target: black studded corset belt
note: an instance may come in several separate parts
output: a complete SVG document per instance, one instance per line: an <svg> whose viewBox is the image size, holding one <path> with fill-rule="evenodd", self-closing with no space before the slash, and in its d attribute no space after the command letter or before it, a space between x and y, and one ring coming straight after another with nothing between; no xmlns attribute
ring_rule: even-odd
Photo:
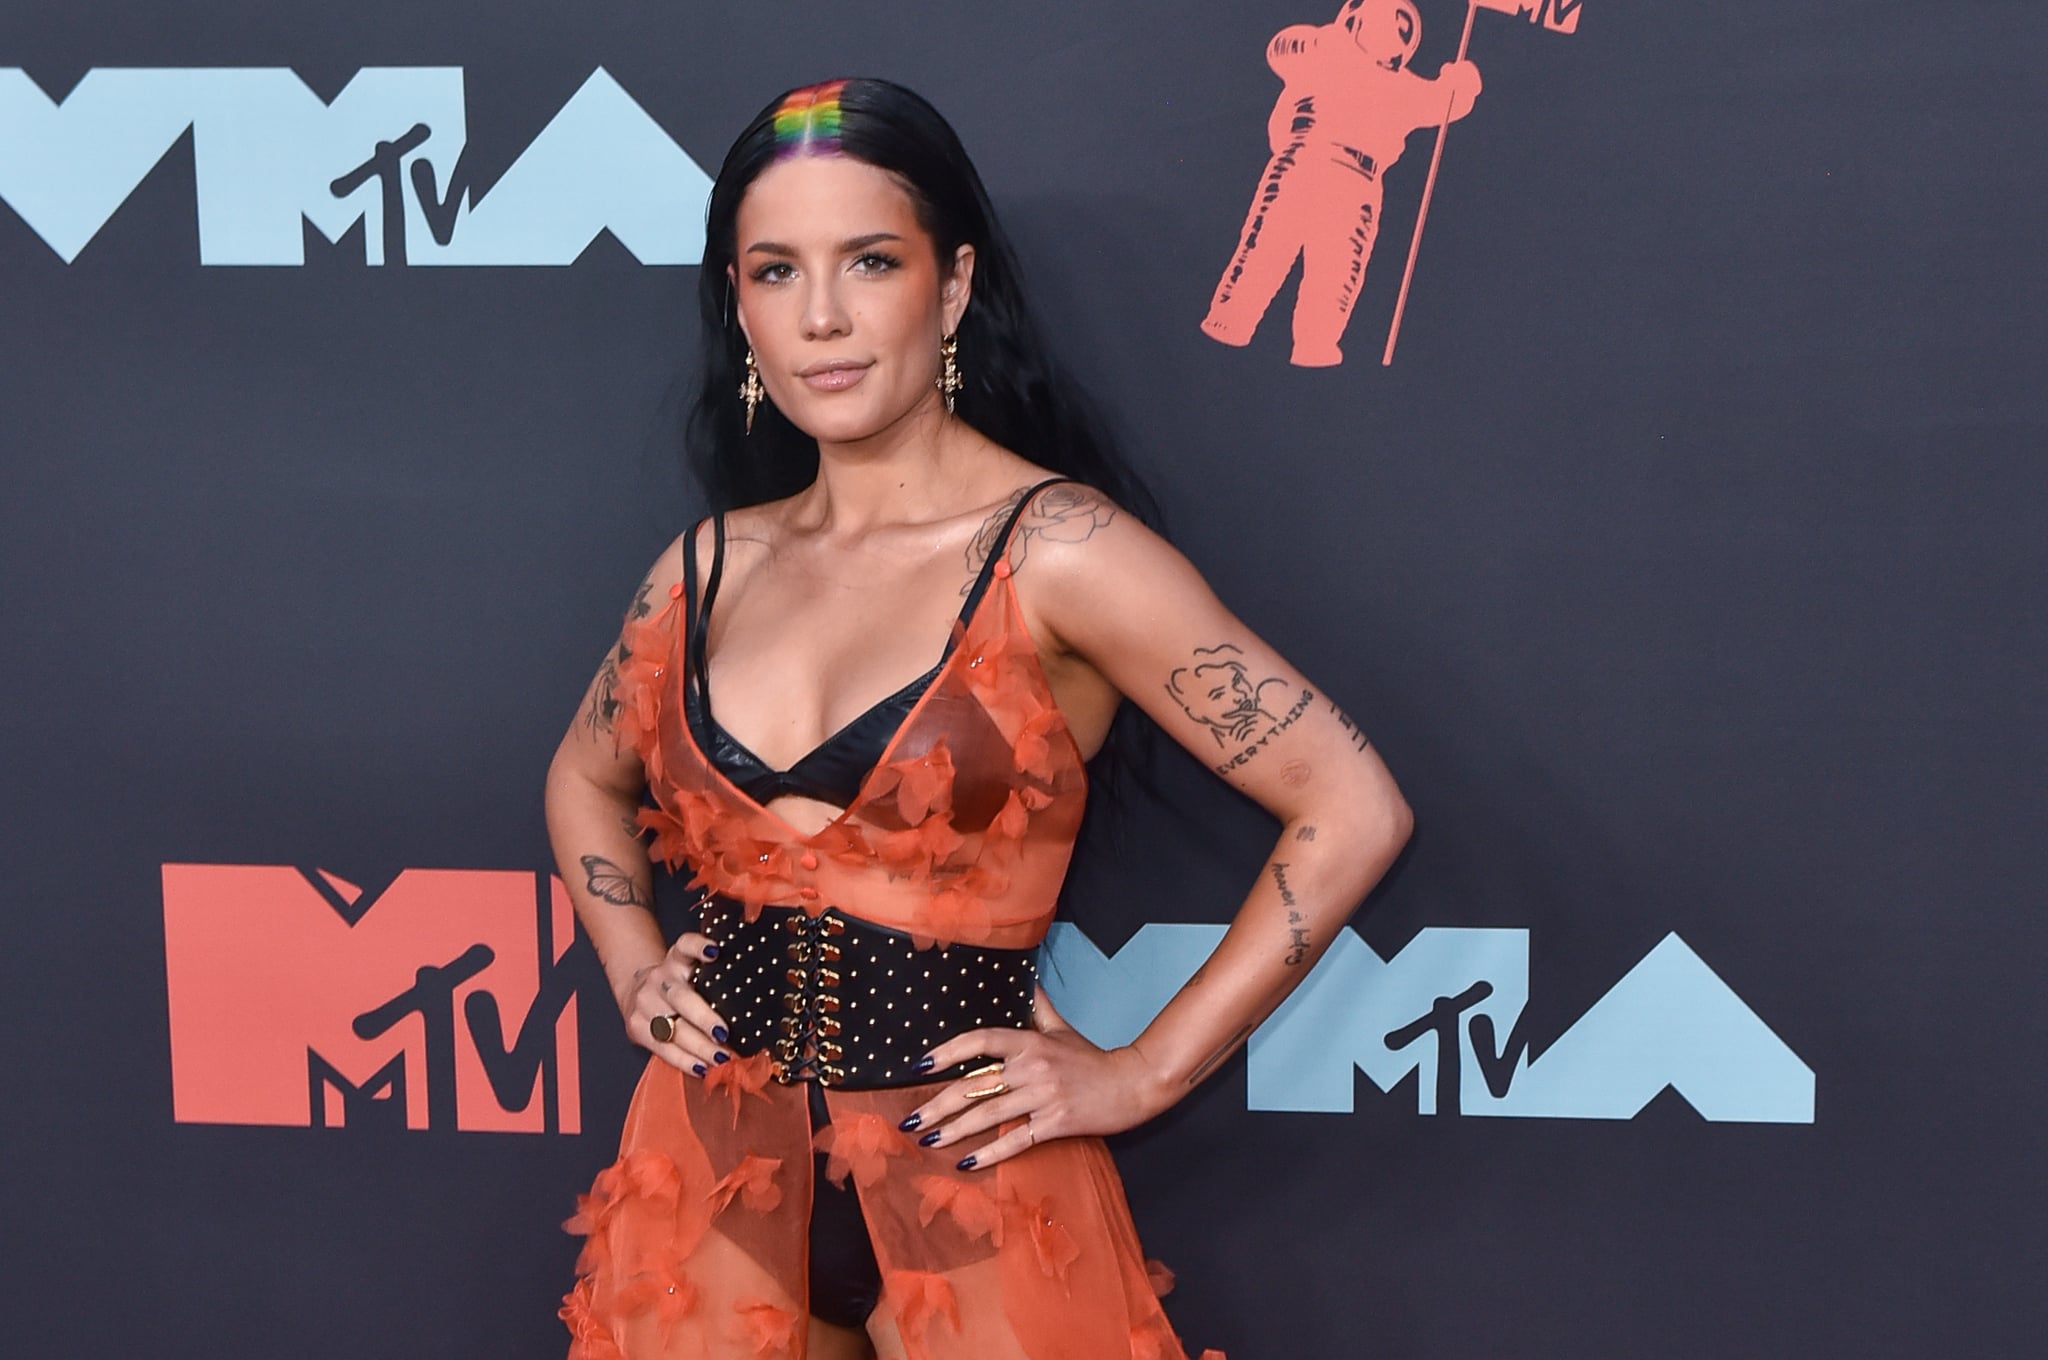
<svg viewBox="0 0 2048 1360"><path fill-rule="evenodd" d="M966 944L917 949L908 934L829 908L815 918L795 907L767 906L749 923L739 902L715 895L703 902L701 931L719 946L719 956L696 969L693 986L728 1026L729 1048L742 1055L770 1051L781 1082L815 1078L825 1086L870 1089L949 1080L972 1068L971 1060L925 1074L913 1070L918 1058L949 1037L978 1028L1030 1028L1036 980L1034 950L998 949Z"/></svg>

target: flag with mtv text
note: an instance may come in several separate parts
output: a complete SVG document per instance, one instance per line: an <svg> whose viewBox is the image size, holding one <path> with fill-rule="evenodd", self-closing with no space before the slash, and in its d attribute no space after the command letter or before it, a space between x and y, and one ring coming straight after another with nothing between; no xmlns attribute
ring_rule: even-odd
<svg viewBox="0 0 2048 1360"><path fill-rule="evenodd" d="M1522 17L1551 31L1566 34L1574 33L1578 27L1583 0L1472 0L1480 8Z"/></svg>

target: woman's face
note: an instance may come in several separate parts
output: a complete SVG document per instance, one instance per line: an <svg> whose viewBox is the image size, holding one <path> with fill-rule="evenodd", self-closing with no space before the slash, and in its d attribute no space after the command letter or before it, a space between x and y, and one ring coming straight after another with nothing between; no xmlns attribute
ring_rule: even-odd
<svg viewBox="0 0 2048 1360"><path fill-rule="evenodd" d="M972 246L961 246L949 276L942 276L931 239L918 223L911 197L889 173L847 155L822 155L786 159L760 173L738 205L734 285L739 321L755 356L768 399L799 428L823 442L849 442L876 434L922 405L943 400L935 387L941 338L955 330L966 307L973 259Z"/></svg>

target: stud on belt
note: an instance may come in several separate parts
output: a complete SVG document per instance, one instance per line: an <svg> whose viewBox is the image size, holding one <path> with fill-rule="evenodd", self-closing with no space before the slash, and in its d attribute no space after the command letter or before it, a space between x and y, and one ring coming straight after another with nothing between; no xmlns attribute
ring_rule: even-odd
<svg viewBox="0 0 2048 1360"><path fill-rule="evenodd" d="M917 1084L950 1079L975 1066L968 1061L937 1072L917 1073L913 1066L929 1049L957 1034L980 1028L1029 1028L1036 985L1035 952L964 945L917 950L907 934L830 908L814 917L797 908L768 906L750 923L738 903L714 897L704 904L702 930L720 945L718 958L700 967L693 980L699 993L727 1023L732 1050L743 1054L770 1051L780 1082L814 1079L825 1085L857 1089Z"/></svg>

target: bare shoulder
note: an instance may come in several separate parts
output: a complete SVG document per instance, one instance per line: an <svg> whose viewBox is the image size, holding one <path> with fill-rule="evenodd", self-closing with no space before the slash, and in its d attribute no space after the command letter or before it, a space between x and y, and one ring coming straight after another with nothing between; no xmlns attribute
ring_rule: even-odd
<svg viewBox="0 0 2048 1360"><path fill-rule="evenodd" d="M1037 574L1047 577L1087 557L1085 552L1067 553L1064 548L1081 549L1114 523L1143 528L1135 518L1094 487L1078 481L1061 481L1041 488L1042 477L1017 489L987 515L969 548L970 566L978 569L1011 525L1008 558L1013 571L1022 573L1035 556L1042 563Z"/></svg>
<svg viewBox="0 0 2048 1360"><path fill-rule="evenodd" d="M1197 571L1175 547L1100 490L1080 482L1063 482L1037 492L1018 518L1008 555L1028 622L1062 652L1090 654L1110 645L1149 618L1181 608L1191 597L1208 598L1209 590Z"/></svg>

